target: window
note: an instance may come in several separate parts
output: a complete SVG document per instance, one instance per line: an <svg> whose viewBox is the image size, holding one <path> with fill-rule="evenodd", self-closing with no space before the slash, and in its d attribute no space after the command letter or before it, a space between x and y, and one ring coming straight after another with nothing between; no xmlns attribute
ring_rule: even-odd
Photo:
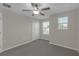
<svg viewBox="0 0 79 59"><path fill-rule="evenodd" d="M62 17L58 18L58 29L68 29L68 17L66 16L64 17Z"/></svg>
<svg viewBox="0 0 79 59"><path fill-rule="evenodd" d="M43 33L44 34L49 34L49 21L46 21L42 23Z"/></svg>

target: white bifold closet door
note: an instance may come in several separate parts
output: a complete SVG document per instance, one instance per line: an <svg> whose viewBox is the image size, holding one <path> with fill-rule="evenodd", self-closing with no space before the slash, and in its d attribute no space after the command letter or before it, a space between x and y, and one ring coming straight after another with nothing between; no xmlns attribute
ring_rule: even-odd
<svg viewBox="0 0 79 59"><path fill-rule="evenodd" d="M0 12L0 52L2 49L2 14Z"/></svg>
<svg viewBox="0 0 79 59"><path fill-rule="evenodd" d="M36 40L40 38L40 29L39 31L40 27L39 21L33 21L32 24L32 40Z"/></svg>

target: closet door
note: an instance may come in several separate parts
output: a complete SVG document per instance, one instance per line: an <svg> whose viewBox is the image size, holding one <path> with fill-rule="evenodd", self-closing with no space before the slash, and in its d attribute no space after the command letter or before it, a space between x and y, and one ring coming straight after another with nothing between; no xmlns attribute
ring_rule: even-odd
<svg viewBox="0 0 79 59"><path fill-rule="evenodd" d="M2 48L2 16L0 12L0 52Z"/></svg>
<svg viewBox="0 0 79 59"><path fill-rule="evenodd" d="M36 40L39 39L39 33L40 35L39 30L40 28L39 27L40 25L38 21L33 21L32 24L32 40Z"/></svg>

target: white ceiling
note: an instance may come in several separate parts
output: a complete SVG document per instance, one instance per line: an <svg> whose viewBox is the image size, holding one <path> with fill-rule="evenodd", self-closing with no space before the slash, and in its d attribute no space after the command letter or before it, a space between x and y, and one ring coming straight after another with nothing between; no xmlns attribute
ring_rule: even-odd
<svg viewBox="0 0 79 59"><path fill-rule="evenodd" d="M79 4L77 3L46 3L40 4L42 5L38 8L42 8L47 7L49 6L51 9L47 11L42 12L47 15L43 16L39 15L32 16L32 12L28 11L27 12L23 12L22 9L32 9L32 8L29 3L8 3L13 7L11 8L6 8L8 9L12 10L13 11L21 13L27 16L33 17L37 19L43 19L47 18L51 15L62 12L71 10L76 9L78 8ZM4 7L3 8L5 8L5 7L2 6L2 4L0 4L0 6Z"/></svg>

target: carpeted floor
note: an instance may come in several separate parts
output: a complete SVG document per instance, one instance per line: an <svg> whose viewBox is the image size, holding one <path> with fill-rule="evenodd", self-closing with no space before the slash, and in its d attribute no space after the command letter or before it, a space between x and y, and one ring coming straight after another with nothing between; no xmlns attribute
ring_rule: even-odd
<svg viewBox="0 0 79 59"><path fill-rule="evenodd" d="M32 42L19 47L14 48L9 50L2 53L0 53L0 56L78 56L79 54L78 55L77 51L72 50L58 46L51 44L49 44L49 42L45 40L39 39L40 40L36 40Z"/></svg>

